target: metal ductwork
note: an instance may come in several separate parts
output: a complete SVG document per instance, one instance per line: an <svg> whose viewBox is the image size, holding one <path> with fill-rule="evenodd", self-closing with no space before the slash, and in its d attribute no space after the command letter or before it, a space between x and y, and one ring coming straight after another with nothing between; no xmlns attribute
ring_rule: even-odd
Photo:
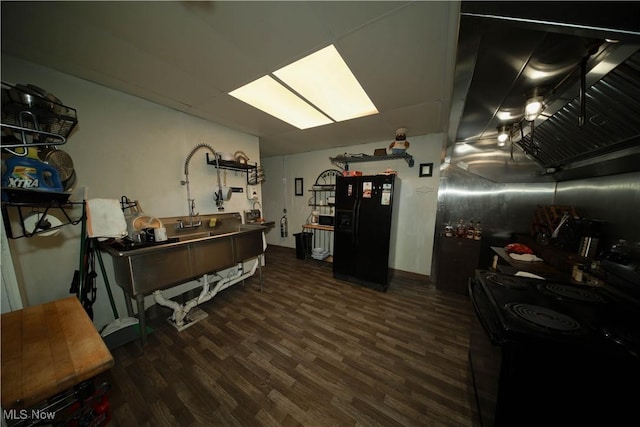
<svg viewBox="0 0 640 427"><path fill-rule="evenodd" d="M616 11L616 3L588 2L584 3L566 2L545 3L543 11L539 3L521 2L463 2L458 45L458 52L447 159L451 164L494 182L527 182L560 181L640 171L640 25L630 17L633 13ZM524 119L524 106L528 95L535 91L543 95L545 109L532 123ZM506 124L511 130L510 139L503 148L497 144L498 129ZM640 9L639 5L625 3L633 9Z"/></svg>
<svg viewBox="0 0 640 427"><path fill-rule="evenodd" d="M523 150L531 155L544 169L562 180L570 179L586 174L590 176L602 176L609 172L622 173L637 170L640 166L640 51L636 51L633 55L586 90L584 94L575 98L537 126L534 135L530 134L518 142Z"/></svg>

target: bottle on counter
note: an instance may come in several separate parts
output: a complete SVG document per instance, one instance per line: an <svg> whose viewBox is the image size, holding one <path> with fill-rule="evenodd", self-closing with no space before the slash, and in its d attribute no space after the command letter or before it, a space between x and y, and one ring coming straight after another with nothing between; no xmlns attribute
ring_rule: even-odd
<svg viewBox="0 0 640 427"><path fill-rule="evenodd" d="M454 233L454 229L450 222L447 222L445 226L445 237L453 237Z"/></svg>
<svg viewBox="0 0 640 427"><path fill-rule="evenodd" d="M466 231L463 218L462 220L461 218L456 228L456 237L459 238L464 238L466 235Z"/></svg>
<svg viewBox="0 0 640 427"><path fill-rule="evenodd" d="M480 221L478 221L475 226L474 240L481 240L482 236L482 230Z"/></svg>
<svg viewBox="0 0 640 427"><path fill-rule="evenodd" d="M583 281L583 277L584 271L583 272L584 266L581 264L574 264L572 270L572 279L576 282L580 283Z"/></svg>
<svg viewBox="0 0 640 427"><path fill-rule="evenodd" d="M470 221L470 222L466 229L466 238L468 239L473 240L475 235L475 229L473 221Z"/></svg>

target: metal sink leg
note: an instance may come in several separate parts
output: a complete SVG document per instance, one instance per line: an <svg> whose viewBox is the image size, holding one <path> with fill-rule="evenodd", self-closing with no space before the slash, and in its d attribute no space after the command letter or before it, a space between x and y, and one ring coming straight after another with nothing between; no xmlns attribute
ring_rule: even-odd
<svg viewBox="0 0 640 427"><path fill-rule="evenodd" d="M259 275L260 291L263 292L263 280L262 269L262 265L264 254L263 252L262 254L258 255L258 265Z"/></svg>
<svg viewBox="0 0 640 427"><path fill-rule="evenodd" d="M146 342L146 320L144 304L144 295L138 294L136 297L138 316L140 332L141 343L144 349Z"/></svg>

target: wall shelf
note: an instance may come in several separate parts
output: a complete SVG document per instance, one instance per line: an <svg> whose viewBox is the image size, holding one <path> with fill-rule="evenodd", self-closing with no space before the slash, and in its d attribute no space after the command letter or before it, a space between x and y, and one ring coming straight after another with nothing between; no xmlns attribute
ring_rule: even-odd
<svg viewBox="0 0 640 427"><path fill-rule="evenodd" d="M335 196L337 177L342 175L342 171L335 169L329 169L324 171L317 176L316 180L309 190L312 195L308 202L308 206L319 215L318 219L319 223L310 223L308 222L302 225L302 229L313 233L313 249L321 248L327 251L328 256L324 260L330 262L332 261L333 232L334 228L332 224L334 216ZM320 223L330 219L330 222Z"/></svg>
<svg viewBox="0 0 640 427"><path fill-rule="evenodd" d="M258 167L256 163L252 164L226 160L216 159L210 157L210 153L206 152L206 160L207 164L215 166L221 169L225 169L230 170L241 172L247 174L246 179L248 185L258 185L258 178L257 169Z"/></svg>
<svg viewBox="0 0 640 427"><path fill-rule="evenodd" d="M31 85L12 85L2 81L2 122L0 126L2 130L2 148L18 156L27 155L27 147L36 147L58 145L64 144L78 122L76 110L60 103L59 100L41 89ZM21 147L25 154L13 151L12 149Z"/></svg>
<svg viewBox="0 0 640 427"><path fill-rule="evenodd" d="M85 202L61 202L57 201L43 202L10 202L2 201L2 213L4 225L7 237L11 239L28 238L60 228L69 225L76 225L82 222L86 218L85 207ZM24 223L27 216L37 210L43 220L43 227L39 227L39 222L35 224L34 230L28 230ZM59 225L53 226L47 226L46 217L52 209L59 210L64 218L64 222ZM16 217L10 214L10 209L16 213L21 234L15 234L11 224L11 219ZM73 209L83 209L79 218L73 218L71 212Z"/></svg>
<svg viewBox="0 0 640 427"><path fill-rule="evenodd" d="M319 186L314 185L309 191L314 195L309 201L308 206L315 208L333 208L334 203L328 201L327 199L330 197L334 197L335 189L335 185L331 185ZM324 214L326 212L321 212ZM320 198L320 200L317 199Z"/></svg>
<svg viewBox="0 0 640 427"><path fill-rule="evenodd" d="M346 170L349 170L349 163L366 162L380 161L400 159L404 159L410 167L414 167L414 161L413 156L407 153L400 154L390 154L378 156L368 155L363 154L361 155L341 155L334 157L330 157L331 162L337 166L342 167Z"/></svg>

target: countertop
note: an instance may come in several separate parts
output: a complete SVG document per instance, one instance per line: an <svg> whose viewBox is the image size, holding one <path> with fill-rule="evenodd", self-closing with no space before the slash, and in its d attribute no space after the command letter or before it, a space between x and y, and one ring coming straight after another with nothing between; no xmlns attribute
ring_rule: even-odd
<svg viewBox="0 0 640 427"><path fill-rule="evenodd" d="M246 224L255 225L261 225L266 227L270 229L271 228L275 226L275 221L271 220L266 220L262 221L257 221L249 222Z"/></svg>
<svg viewBox="0 0 640 427"><path fill-rule="evenodd" d="M491 249L499 256L508 263L508 266L501 265L497 267L504 273L509 274L514 274L519 271L529 272L543 277L547 279L568 281L571 277L561 272L555 268L542 261L529 262L516 260L509 256L509 255L503 247L498 247L492 246Z"/></svg>
<svg viewBox="0 0 640 427"><path fill-rule="evenodd" d="M128 240L125 241L114 239L107 240L103 242L99 242L98 246L111 255L117 257L127 257L174 249L189 244L198 240L221 238L236 235L258 231L267 232L274 226L275 222L249 222L245 224L240 223L229 227L213 229L209 227L195 228L187 228L177 233L173 230L168 235L168 240L160 242L133 243Z"/></svg>
<svg viewBox="0 0 640 427"><path fill-rule="evenodd" d="M74 295L67 298L3 314L1 318L1 400L3 409L28 408L64 391L109 369L114 365L114 359L79 301Z"/></svg>

